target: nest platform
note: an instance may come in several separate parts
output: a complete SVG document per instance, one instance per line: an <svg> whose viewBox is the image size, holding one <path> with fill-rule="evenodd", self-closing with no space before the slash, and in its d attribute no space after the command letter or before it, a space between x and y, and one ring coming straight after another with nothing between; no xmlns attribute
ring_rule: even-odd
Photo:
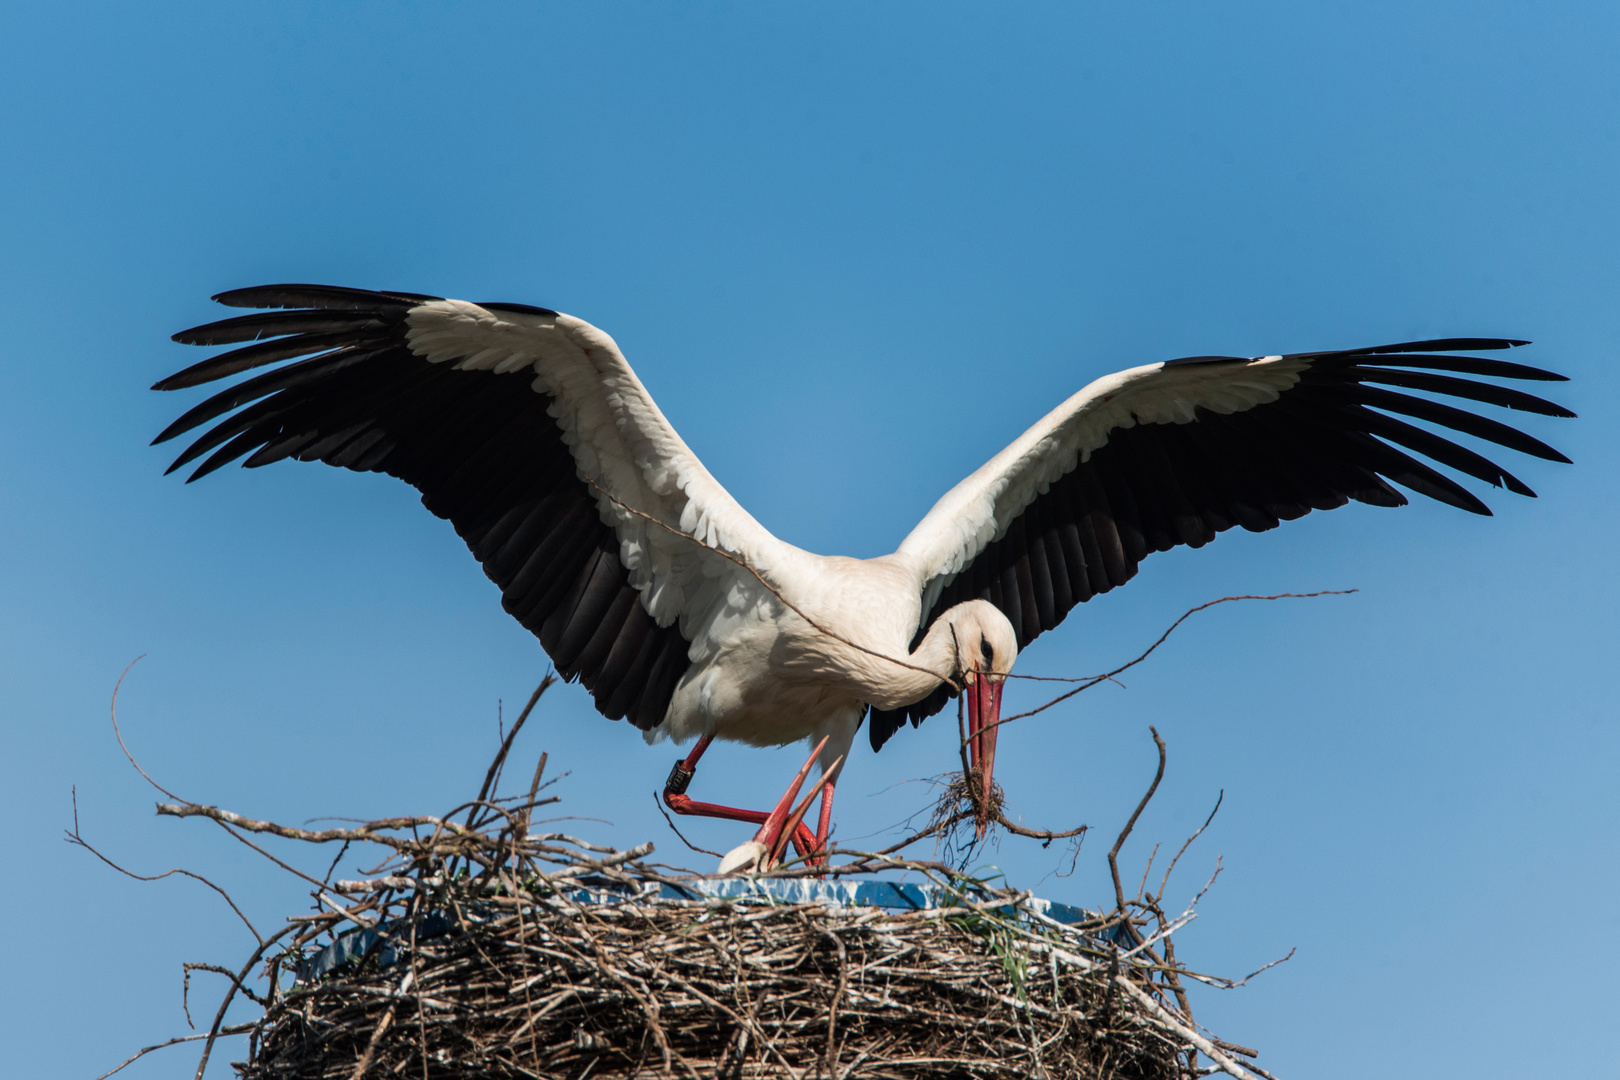
<svg viewBox="0 0 1620 1080"><path fill-rule="evenodd" d="M1184 1078L1209 1072L1195 1064L1199 1051L1225 1054L1178 1017L1161 974L1122 944L1117 920L1021 895L946 884L871 880L647 878L621 873L575 883L548 878L482 895L464 885L411 892L408 914L344 933L321 950L282 960L297 965L297 980L270 1002L252 1034L250 1060L234 1064L243 1078L506 1077L894 1077Z"/></svg>

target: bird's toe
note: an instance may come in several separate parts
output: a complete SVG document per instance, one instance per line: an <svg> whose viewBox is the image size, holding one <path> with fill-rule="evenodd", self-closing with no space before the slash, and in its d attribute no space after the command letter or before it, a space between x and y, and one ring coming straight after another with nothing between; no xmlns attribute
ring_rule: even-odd
<svg viewBox="0 0 1620 1080"><path fill-rule="evenodd" d="M768 851L766 845L756 840L750 840L727 853L720 862L717 873L722 876L741 872L748 872L756 869L760 860Z"/></svg>

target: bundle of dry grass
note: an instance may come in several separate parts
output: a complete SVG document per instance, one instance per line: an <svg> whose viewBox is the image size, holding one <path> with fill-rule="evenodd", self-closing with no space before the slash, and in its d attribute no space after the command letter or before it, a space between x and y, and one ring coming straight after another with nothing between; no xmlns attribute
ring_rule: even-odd
<svg viewBox="0 0 1620 1080"><path fill-rule="evenodd" d="M1110 913L1061 912L1022 893L973 880L942 863L835 850L829 866L788 868L746 879L713 879L649 861L652 843L621 852L534 827L533 810L558 800L543 794L544 754L523 797L495 795L521 716L488 771L479 797L441 817L413 816L316 831L287 827L186 800L159 804L160 815L210 818L253 847L260 835L343 848L372 844L386 853L366 880L333 882L292 869L312 885L316 909L265 935L242 966L188 965L226 975L232 983L207 1032L160 1045L206 1039L199 1079L220 1035L248 1035L248 1060L232 1063L247 1080L386 1077L570 1078L605 1077L1025 1077L1174 1080L1222 1072L1241 1078L1269 1075L1245 1061L1255 1053L1199 1031L1192 1019L1183 981L1236 984L1191 972L1176 959L1171 935L1193 916L1169 917L1146 887L1129 899L1120 886L1116 857L1158 777L1109 854L1117 901ZM861 892L837 883L874 882L879 874L902 902L862 907ZM227 1009L243 996L258 1007L252 1020L226 1025ZM939 816L923 836L971 817L971 808Z"/></svg>

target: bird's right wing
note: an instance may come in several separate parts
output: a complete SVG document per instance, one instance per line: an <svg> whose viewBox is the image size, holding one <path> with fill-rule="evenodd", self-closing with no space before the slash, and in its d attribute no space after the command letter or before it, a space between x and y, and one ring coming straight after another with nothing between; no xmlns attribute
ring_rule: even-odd
<svg viewBox="0 0 1620 1080"><path fill-rule="evenodd" d="M276 309L201 326L174 335L182 344L246 344L162 380L153 389L180 390L272 364L282 365L234 384L185 413L157 437L157 443L211 423L170 469L206 456L191 480L245 455L248 468L289 457L393 475L417 487L428 510L449 519L502 592L503 607L537 636L563 676L582 679L604 714L648 730L661 723L679 679L728 623L756 605L774 603L765 587L739 563L767 572L790 551L746 513L705 469L663 416L610 337L582 320L543 308L311 285L281 285L237 290L214 297L227 306Z"/></svg>

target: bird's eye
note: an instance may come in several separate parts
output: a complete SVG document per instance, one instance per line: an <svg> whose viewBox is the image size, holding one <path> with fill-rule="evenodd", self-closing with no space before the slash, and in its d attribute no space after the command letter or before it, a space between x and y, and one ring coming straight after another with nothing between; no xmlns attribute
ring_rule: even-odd
<svg viewBox="0 0 1620 1080"><path fill-rule="evenodd" d="M987 639L981 638L981 654L986 667L992 666L994 662L994 652L993 648Z"/></svg>

